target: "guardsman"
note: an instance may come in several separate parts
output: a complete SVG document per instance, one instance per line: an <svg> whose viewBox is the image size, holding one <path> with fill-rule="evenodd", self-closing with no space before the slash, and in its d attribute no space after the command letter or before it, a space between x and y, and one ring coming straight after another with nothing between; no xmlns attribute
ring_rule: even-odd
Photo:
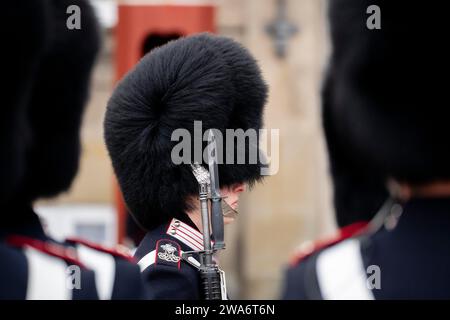
<svg viewBox="0 0 450 320"><path fill-rule="evenodd" d="M1 28L3 38L9 45L8 50L2 50L1 56L8 87L3 96L5 102L2 108L1 145L1 178L0 267L0 299L136 299L145 298L145 291L138 266L131 257L86 241L74 239L58 242L48 236L33 208L33 202L38 199L55 196L68 189L77 171L80 151L80 127L82 114L87 98L91 71L99 45L99 36L93 10L86 0L62 0L42 1L28 0L2 4L1 22L8 21L17 29ZM82 12L81 30L71 30L66 27L66 10L71 5L77 5Z"/></svg>
<svg viewBox="0 0 450 320"><path fill-rule="evenodd" d="M150 52L119 83L108 104L104 125L106 144L128 209L141 227L148 231L135 253L152 299L203 299L204 295L198 270L199 258L195 253L187 260L182 258L182 253L204 250L203 229L198 198L199 186L191 170L191 164L197 162L206 167L201 155L205 149L204 133L209 129L216 129L222 133L223 147L227 145L226 129L246 131L250 129L261 129L263 109L266 100L267 88L256 62L247 50L231 39L204 33L175 40ZM258 146L247 141L238 149L234 143L223 155L235 152L230 161L219 164L220 186L222 195L231 212L237 209L239 196L247 184L253 184L261 179L262 158L258 155L256 161L251 162L249 155L253 150L259 154ZM177 128L187 132L191 143L183 155L188 157L187 162L177 163L173 158L173 149L181 142L176 138ZM200 159L195 159L196 145L201 147ZM238 154L244 155L243 162L237 163ZM231 222L234 217L227 217L225 223Z"/></svg>
<svg viewBox="0 0 450 320"><path fill-rule="evenodd" d="M448 112L442 103L447 99L446 84L434 74L437 70L448 74L448 49L441 45L446 33L445 13L432 6L404 6L400 3L387 1L336 0L330 2L330 12L332 52L324 90L324 113L329 150L332 156L340 155L345 163L365 169L375 182L381 179L389 197L369 224L350 225L342 229L337 237L316 246L316 250L304 251L294 257L285 279L283 299L450 299L450 283L446 272L450 267L449 245L450 215L450 152L447 128ZM366 204L372 209L373 201L363 195L355 201L361 201L361 209ZM355 221L354 212L340 212L344 220ZM370 190L370 184L359 180L354 187L361 183L365 189ZM381 19L374 29L372 19ZM410 24L416 22L420 24L414 28ZM348 173L343 175L347 179L353 173ZM382 190L375 187L375 194Z"/></svg>

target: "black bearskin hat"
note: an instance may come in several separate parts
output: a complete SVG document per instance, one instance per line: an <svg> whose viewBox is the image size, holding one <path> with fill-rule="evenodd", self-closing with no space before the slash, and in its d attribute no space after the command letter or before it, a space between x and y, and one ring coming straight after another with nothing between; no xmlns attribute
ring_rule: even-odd
<svg viewBox="0 0 450 320"><path fill-rule="evenodd" d="M328 152L328 156L332 180L335 215L336 221L339 227L343 227L358 222L371 220L379 210L384 202L388 197L388 193L386 188L384 179L370 170L366 170L364 163L360 163L353 158L348 149L346 143L340 140L339 134L337 134L331 114L332 102L329 93L333 84L329 75L322 91L322 118Z"/></svg>
<svg viewBox="0 0 450 320"><path fill-rule="evenodd" d="M5 46L0 52L1 67L4 80L2 86L2 105L0 109L0 146L1 150L0 161L0 203L3 207L16 191L24 174L25 162L25 145L30 136L27 131L26 120L27 107L37 66L40 58L47 42L47 28L48 12L46 4L41 0L23 0L19 1L7 1L2 3L0 13L0 35Z"/></svg>
<svg viewBox="0 0 450 320"><path fill-rule="evenodd" d="M171 158L171 149L179 142L170 140L173 131L179 128L187 129L192 135L194 130L194 121L202 121L202 130L216 129L221 131L226 145L225 129L261 129L263 109L266 100L267 88L256 62L246 49L231 39L209 34L199 34L173 41L152 51L143 58L132 71L127 74L118 85L108 104L104 123L106 144L128 209L143 228L151 229L173 217L182 218L187 207L186 196L198 194L198 186L188 164L174 164ZM261 178L261 159L251 164L246 156L245 164L219 164L220 182L222 186L229 186L239 182L253 183ZM246 142L246 155L253 146ZM207 145L203 141L202 150Z"/></svg>
<svg viewBox="0 0 450 320"><path fill-rule="evenodd" d="M335 0L330 2L330 13L332 52L328 76L333 84L329 90L330 110L339 139L346 147L353 160L384 179L392 177L400 181L417 184L450 178L450 144L448 126L448 109L444 104L447 98L447 83L436 74L447 74L449 50L444 44L447 34L447 13L430 4L418 4L400 1L346 0ZM380 10L381 29L370 29L367 25L367 19L376 12L370 9L370 5L377 5Z"/></svg>
<svg viewBox="0 0 450 320"><path fill-rule="evenodd" d="M99 48L99 37L97 21L93 9L87 0L50 0L49 5L50 16L49 27L49 44L40 63L36 74L34 86L28 110L29 114L28 119L32 139L27 152L27 165L20 197L25 200L32 201L38 198L55 196L69 188L77 172L80 152L80 129L82 116L87 99L91 73L96 54ZM80 29L69 29L66 24L68 17L67 8L72 5L78 6L81 14Z"/></svg>

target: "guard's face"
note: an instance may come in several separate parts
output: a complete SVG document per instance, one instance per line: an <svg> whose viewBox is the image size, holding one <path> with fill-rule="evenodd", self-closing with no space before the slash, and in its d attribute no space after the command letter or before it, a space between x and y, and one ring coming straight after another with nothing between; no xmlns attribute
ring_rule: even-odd
<svg viewBox="0 0 450 320"><path fill-rule="evenodd" d="M245 191L245 184L243 183L240 183L227 187L221 189L221 196L224 197L223 201L225 201L232 209L236 211L238 210L239 202L239 197L241 193ZM234 221L235 217L235 215L225 215L224 218L224 224L228 224Z"/></svg>

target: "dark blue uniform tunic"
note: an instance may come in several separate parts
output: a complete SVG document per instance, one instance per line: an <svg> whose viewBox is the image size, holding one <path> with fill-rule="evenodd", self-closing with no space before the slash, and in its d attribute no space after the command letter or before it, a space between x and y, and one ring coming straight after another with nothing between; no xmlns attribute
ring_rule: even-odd
<svg viewBox="0 0 450 320"><path fill-rule="evenodd" d="M151 299L202 299L199 271L195 265L199 265L199 254L194 254L191 260L194 266L180 258L182 253L186 252L203 250L203 235L198 230L190 219L186 218L184 222L178 219L174 219L148 232L138 247L135 257L139 264Z"/></svg>
<svg viewBox="0 0 450 320"><path fill-rule="evenodd" d="M441 199L415 199L403 205L403 212L394 228L383 228L373 234L345 240L335 245L315 253L288 270L284 284L283 299L450 299L450 277L447 272L450 268L450 197Z"/></svg>
<svg viewBox="0 0 450 320"><path fill-rule="evenodd" d="M38 217L31 209L21 209L20 215L16 213L20 218L19 224L0 227L0 299L55 299L59 300L96 299L142 299L147 297L138 266L120 253L86 242L73 240L62 243L57 242L47 236L44 231ZM73 277L79 275L79 282L75 281Z"/></svg>

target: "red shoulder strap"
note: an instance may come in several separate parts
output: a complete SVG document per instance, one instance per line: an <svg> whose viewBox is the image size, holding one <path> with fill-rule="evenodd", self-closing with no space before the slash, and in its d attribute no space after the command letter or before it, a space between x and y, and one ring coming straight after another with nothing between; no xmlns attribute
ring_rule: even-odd
<svg viewBox="0 0 450 320"><path fill-rule="evenodd" d="M311 243L297 251L292 258L290 263L291 267L296 265L308 257L321 250L331 246L352 237L357 236L366 232L368 226L368 222L364 221L360 221L349 225L339 229L336 235L329 238L319 240L313 243Z"/></svg>
<svg viewBox="0 0 450 320"><path fill-rule="evenodd" d="M82 262L78 260L76 251L72 248L68 248L53 242L49 241L43 241L36 239L20 235L11 235L6 238L6 243L12 246L21 248L27 246L31 247L34 249L54 257L56 257L64 260L70 264L77 265L83 268L86 268Z"/></svg>
<svg viewBox="0 0 450 320"><path fill-rule="evenodd" d="M133 263L136 263L135 259L131 256L121 252L119 250L111 248L98 244L83 239L75 238L67 238L66 241L67 241L74 244L80 244L95 250L109 254L113 256L121 258Z"/></svg>

